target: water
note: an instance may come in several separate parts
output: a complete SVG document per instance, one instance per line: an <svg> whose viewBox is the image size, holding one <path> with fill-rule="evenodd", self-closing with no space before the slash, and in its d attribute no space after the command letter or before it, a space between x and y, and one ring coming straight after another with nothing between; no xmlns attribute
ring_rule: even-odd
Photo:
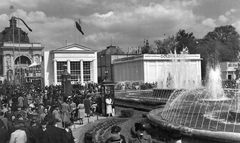
<svg viewBox="0 0 240 143"><path fill-rule="evenodd" d="M158 84L157 83L157 88L162 89L186 89L195 88L201 86L201 83L193 72L196 72L196 64L198 63L193 63L192 65L192 62L188 60L188 56L183 54L178 55L176 52L173 54L169 54L168 58L169 57L171 57L172 60L173 61L164 63L164 65L162 69L160 69L160 73L157 80Z"/></svg>
<svg viewBox="0 0 240 143"><path fill-rule="evenodd" d="M225 97L222 85L221 72L221 70L219 64L217 64L215 69L211 68L210 68L208 76L207 90L208 90L210 96L208 97L211 99L220 99Z"/></svg>
<svg viewBox="0 0 240 143"><path fill-rule="evenodd" d="M219 65L216 65L215 68L210 67L209 69L207 82L206 87L197 88L193 89L186 89L173 93L169 98L163 110L160 115L162 119L166 120L167 122L183 126L184 127L188 127L203 130L221 131L228 132L236 132L240 133L240 116L234 116L231 113L236 111L236 114L240 114L240 110L238 106L238 97L240 93L238 89L224 90L222 86L221 71Z"/></svg>

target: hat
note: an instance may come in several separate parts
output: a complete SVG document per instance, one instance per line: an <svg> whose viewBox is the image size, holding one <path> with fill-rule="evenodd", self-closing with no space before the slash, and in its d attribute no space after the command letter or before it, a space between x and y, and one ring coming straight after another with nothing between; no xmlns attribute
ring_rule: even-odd
<svg viewBox="0 0 240 143"><path fill-rule="evenodd" d="M144 131L145 129L143 124L141 123L135 123L135 131Z"/></svg>
<svg viewBox="0 0 240 143"><path fill-rule="evenodd" d="M119 134L113 134L110 139L110 143L117 143L121 141L121 138Z"/></svg>
<svg viewBox="0 0 240 143"><path fill-rule="evenodd" d="M121 131L121 127L120 127L116 125L111 128L111 133L117 133Z"/></svg>
<svg viewBox="0 0 240 143"><path fill-rule="evenodd" d="M65 127L68 127L72 125L73 124L69 121L66 121L65 123Z"/></svg>

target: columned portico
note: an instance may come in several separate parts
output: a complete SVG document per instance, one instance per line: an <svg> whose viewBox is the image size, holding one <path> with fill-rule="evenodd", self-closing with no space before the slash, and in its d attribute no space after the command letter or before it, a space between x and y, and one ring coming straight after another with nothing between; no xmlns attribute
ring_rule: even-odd
<svg viewBox="0 0 240 143"><path fill-rule="evenodd" d="M54 59L52 63L48 63L48 60L44 60L44 65L46 65L44 71L49 76L45 78L45 85L49 85L53 84L56 85L60 85L61 83L61 75L63 71L63 65L67 65L67 70L69 74L70 72L71 78L71 83L73 84L80 83L78 84L83 84L86 82L97 82L97 70L97 55L96 51L93 50L84 46L77 44L73 44L54 50L50 51L46 51L44 55L45 55L50 58ZM55 81L52 84L51 81ZM51 75L51 73L55 73Z"/></svg>

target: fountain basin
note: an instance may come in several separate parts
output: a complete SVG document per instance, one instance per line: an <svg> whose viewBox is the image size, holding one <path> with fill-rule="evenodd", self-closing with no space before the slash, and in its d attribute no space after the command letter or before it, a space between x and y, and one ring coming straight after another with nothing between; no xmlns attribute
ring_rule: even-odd
<svg viewBox="0 0 240 143"><path fill-rule="evenodd" d="M203 129L199 129L187 127L180 124L177 124L171 123L167 121L159 115L160 114L162 113L163 109L157 109L150 111L148 115L147 116L149 123L157 128L165 129L167 132L168 130L170 135L173 131L175 134L175 136L180 136L182 140L182 143L203 143L201 142L208 143L235 143L240 142L240 135L239 133L220 131L214 131ZM178 135L176 135L177 132Z"/></svg>

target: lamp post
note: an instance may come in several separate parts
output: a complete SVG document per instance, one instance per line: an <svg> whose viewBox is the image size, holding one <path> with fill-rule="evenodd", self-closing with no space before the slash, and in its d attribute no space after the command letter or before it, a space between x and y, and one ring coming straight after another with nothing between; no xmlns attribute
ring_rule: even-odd
<svg viewBox="0 0 240 143"><path fill-rule="evenodd" d="M20 47L20 41L21 43L20 38L21 34L20 33L20 29L18 26L18 36L19 50L19 60L18 58L19 62L20 73L19 76L20 74L19 81L20 85L21 83L21 75L22 77L21 72L21 66L20 68L21 62ZM19 24L19 20L23 22L22 23L28 28L28 30L32 32L32 30L21 18L13 16L12 19L13 17L13 21L12 21L14 24L16 18L18 20L18 24ZM15 33L14 32L14 25L13 27L13 43L14 50L15 52L14 42L15 44L14 37ZM14 72L15 70L15 60L13 64L14 66Z"/></svg>

